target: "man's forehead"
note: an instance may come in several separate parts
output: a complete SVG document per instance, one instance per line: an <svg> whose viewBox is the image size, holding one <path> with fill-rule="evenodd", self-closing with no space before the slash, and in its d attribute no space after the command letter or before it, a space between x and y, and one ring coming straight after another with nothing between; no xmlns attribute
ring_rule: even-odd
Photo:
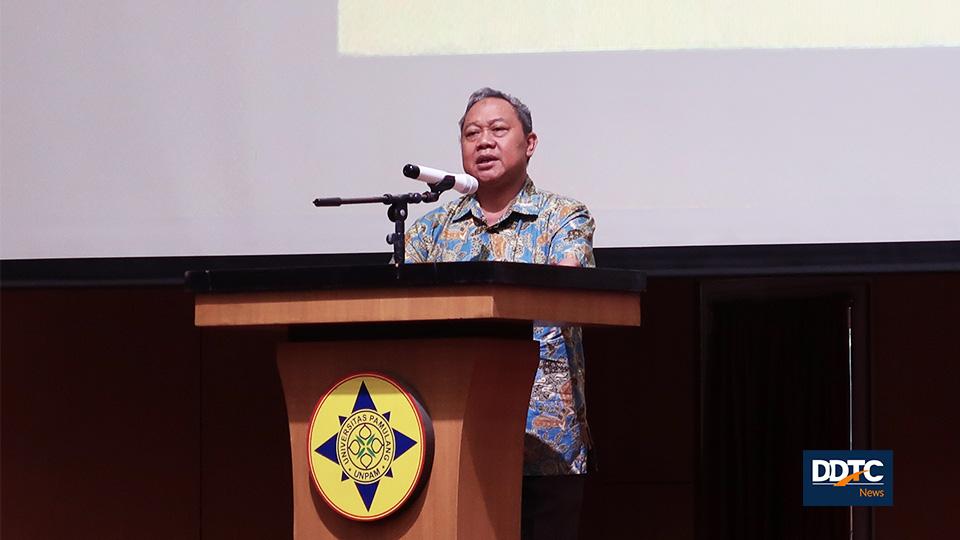
<svg viewBox="0 0 960 540"><path fill-rule="evenodd" d="M519 117L513 106L506 100L496 97L488 97L479 101L470 108L467 112L464 123L465 125L473 123L487 123L499 120L508 121L515 121L519 122Z"/></svg>

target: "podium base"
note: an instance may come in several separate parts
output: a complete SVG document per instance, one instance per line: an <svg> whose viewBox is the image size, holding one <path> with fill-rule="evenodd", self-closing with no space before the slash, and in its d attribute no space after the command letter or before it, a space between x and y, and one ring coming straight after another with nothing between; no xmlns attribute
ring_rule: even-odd
<svg viewBox="0 0 960 540"><path fill-rule="evenodd" d="M510 339L499 337L334 341L280 344L277 356L289 423L294 499L294 538L519 538L524 425L539 354L538 344L531 339ZM394 514L375 522L358 522L342 517L329 507L311 483L307 439L311 415L317 402L335 382L358 372L379 372L404 383L416 393L433 422L435 446L432 470L422 491Z"/></svg>

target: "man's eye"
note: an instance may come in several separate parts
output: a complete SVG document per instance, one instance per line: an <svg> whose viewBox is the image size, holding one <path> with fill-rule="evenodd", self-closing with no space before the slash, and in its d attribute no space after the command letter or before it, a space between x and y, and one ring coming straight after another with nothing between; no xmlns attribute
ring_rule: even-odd
<svg viewBox="0 0 960 540"><path fill-rule="evenodd" d="M508 128L504 126L499 126L493 128L494 133L498 134L502 134L506 132Z"/></svg>

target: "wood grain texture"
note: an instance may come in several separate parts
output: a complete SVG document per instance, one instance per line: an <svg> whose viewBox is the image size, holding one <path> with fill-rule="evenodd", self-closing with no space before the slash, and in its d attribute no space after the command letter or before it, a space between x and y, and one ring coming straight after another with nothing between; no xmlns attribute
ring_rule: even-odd
<svg viewBox="0 0 960 540"><path fill-rule="evenodd" d="M443 339L393 341L381 340L281 344L278 353L278 364L283 384L289 422L294 494L294 538L517 538L519 534L523 435L529 395L538 360L538 347L535 341L491 338L449 338ZM382 372L407 384L417 392L434 425L435 449L432 471L422 492L394 515L373 523L357 523L338 516L315 492L309 475L306 439L313 407L326 390L340 379L360 371Z"/></svg>
<svg viewBox="0 0 960 540"><path fill-rule="evenodd" d="M630 293L490 285L486 286L439 287L416 288L212 294L197 295L195 317L197 326L231 326L309 324L360 322L495 319L552 321L583 325L640 326L640 303L638 295Z"/></svg>

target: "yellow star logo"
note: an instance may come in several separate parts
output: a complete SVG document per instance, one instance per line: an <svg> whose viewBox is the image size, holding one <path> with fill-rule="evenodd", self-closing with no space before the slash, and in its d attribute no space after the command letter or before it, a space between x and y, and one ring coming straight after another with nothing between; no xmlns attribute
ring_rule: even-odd
<svg viewBox="0 0 960 540"><path fill-rule="evenodd" d="M311 472L317 488L325 500L334 510L351 519L370 520L382 518L396 510L413 494L423 474L429 452L428 444L424 444L430 431L424 424L425 414L413 397L397 383L381 375L363 374L350 377L336 384L318 403L309 429Z"/></svg>

